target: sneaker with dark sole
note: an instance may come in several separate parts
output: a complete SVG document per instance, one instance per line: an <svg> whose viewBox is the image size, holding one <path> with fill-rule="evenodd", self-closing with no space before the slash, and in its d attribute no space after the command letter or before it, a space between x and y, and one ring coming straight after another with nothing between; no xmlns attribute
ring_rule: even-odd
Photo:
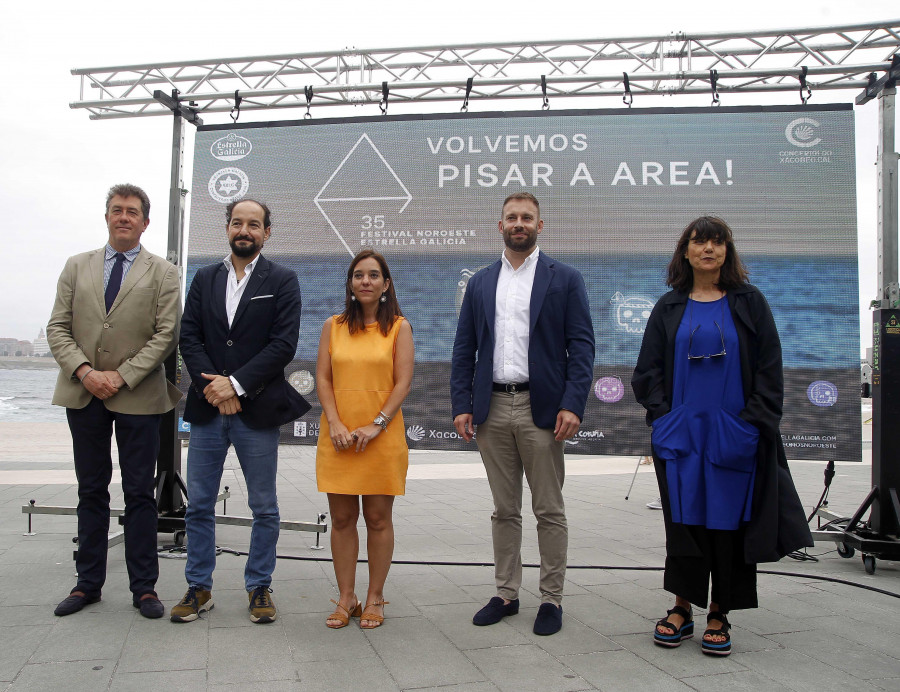
<svg viewBox="0 0 900 692"><path fill-rule="evenodd" d="M173 622L190 622L199 618L201 613L211 610L214 606L211 595L211 591L201 589L192 585L187 591L184 597L177 605L173 607L170 613L170 620Z"/></svg>
<svg viewBox="0 0 900 692"><path fill-rule="evenodd" d="M275 621L277 617L276 609L273 601L270 595L272 590L265 586L259 586L248 593L249 599L249 606L250 620L255 623L261 624Z"/></svg>

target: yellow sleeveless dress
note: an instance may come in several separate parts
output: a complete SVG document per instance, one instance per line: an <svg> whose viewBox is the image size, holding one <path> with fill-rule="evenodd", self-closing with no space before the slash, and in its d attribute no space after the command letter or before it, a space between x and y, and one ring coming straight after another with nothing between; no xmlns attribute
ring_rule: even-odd
<svg viewBox="0 0 900 692"><path fill-rule="evenodd" d="M347 324L340 324L335 315L332 319L329 351L331 359L334 394L340 419L350 431L372 422L382 409L394 386L394 356L397 338L403 318L397 318L387 336L383 335L376 324L368 325L364 331L351 335ZM408 450L402 413L398 411L385 430L369 443L364 451L356 452L355 447L337 452L331 442L329 428L324 412L321 417L316 460L317 485L320 492L354 495L404 495L408 463Z"/></svg>

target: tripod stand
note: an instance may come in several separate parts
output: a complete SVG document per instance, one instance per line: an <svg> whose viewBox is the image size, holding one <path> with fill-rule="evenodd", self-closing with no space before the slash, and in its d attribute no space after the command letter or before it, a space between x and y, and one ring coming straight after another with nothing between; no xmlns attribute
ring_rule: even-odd
<svg viewBox="0 0 900 692"><path fill-rule="evenodd" d="M900 419L900 309L875 309L874 314L872 379L873 418L872 487L862 503L849 519L844 519L825 508L817 508L815 514L828 522L819 530L812 532L815 540L828 540L836 543L839 555L845 558L851 558L857 549L862 553L862 562L867 573L874 574L876 567L876 558L900 559L900 501L897 496L900 485L900 433L896 424ZM826 491L834 474L833 462L829 462L830 475L826 469ZM862 519L866 511L870 511L869 519L865 523Z"/></svg>

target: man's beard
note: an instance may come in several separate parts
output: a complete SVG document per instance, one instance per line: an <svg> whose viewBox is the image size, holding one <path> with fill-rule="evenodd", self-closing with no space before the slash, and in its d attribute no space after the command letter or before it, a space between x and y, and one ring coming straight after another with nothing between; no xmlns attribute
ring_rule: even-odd
<svg viewBox="0 0 900 692"><path fill-rule="evenodd" d="M246 238L236 238L231 240L230 245L232 252L238 257L244 258L253 256L255 254L260 251L261 247L256 242L250 239L250 245L237 245L238 240L246 241Z"/></svg>
<svg viewBox="0 0 900 692"><path fill-rule="evenodd" d="M504 233L503 237L506 247L516 252L523 252L534 248L537 239L535 235L527 235L522 240L514 239L512 233Z"/></svg>

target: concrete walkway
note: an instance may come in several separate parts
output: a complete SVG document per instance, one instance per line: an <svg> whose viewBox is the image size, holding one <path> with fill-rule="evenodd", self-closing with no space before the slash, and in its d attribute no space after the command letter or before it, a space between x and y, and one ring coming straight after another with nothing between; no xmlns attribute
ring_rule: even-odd
<svg viewBox="0 0 900 692"><path fill-rule="evenodd" d="M38 504L74 505L77 501L68 432L64 424L0 424L0 690L167 690L442 690L448 692L503 690L790 690L900 690L900 599L867 590L817 579L825 575L900 594L900 562L879 561L874 575L865 574L860 558L841 559L830 544L816 544L817 563L787 560L761 567L802 576L759 575L760 609L732 613L734 654L722 660L700 654L699 636L670 651L652 645L652 626L672 604L659 571L636 569L663 565L664 541L661 513L644 508L658 494L651 466L641 466L630 500L624 500L637 459L569 455L565 492L571 533L563 631L551 637L535 637L530 630L539 602L536 569L525 569L520 613L492 627L473 627L471 615L493 595L492 567L394 564L388 581L385 625L365 633L355 624L334 632L323 625L337 592L327 548L314 551L315 535L282 532L278 553L314 561L279 560L273 584L278 621L256 626L247 619L242 557L220 555L213 592L216 606L205 618L185 625L141 618L131 604L121 544L110 549L109 575L102 601L64 619L53 616L53 608L74 585L72 554L75 517L36 515L33 536L23 536L27 523L20 506L35 498ZM413 452L407 494L395 503L396 561L490 563L490 496L477 453ZM281 449L279 495L283 520L312 521L327 508L325 497L316 491L313 448L290 446ZM839 462L829 504L833 511L851 514L871 486L871 465ZM824 462L792 462L791 467L804 504L810 509L822 492ZM160 597L168 609L184 594L183 559L161 559ZM237 459L229 456L224 484L231 487L228 514L249 515ZM249 529L221 526L218 544L246 551ZM533 517L526 511L523 552L527 563L538 560ZM366 565L359 565L358 593L366 591ZM113 486L113 506L122 507L121 487ZM160 546L172 541L171 535L160 535ZM696 612L699 630L705 614Z"/></svg>

